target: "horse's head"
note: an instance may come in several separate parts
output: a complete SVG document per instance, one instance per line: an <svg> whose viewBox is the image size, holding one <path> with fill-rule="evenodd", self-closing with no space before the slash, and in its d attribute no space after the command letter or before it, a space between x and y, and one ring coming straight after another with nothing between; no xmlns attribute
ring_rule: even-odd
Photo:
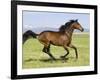
<svg viewBox="0 0 100 80"><path fill-rule="evenodd" d="M84 30L78 21L79 20L70 20L70 21L65 23L65 25L62 25L59 29L60 32L65 32L69 30L71 29L69 28L76 29L77 29L81 31L85 31Z"/></svg>
<svg viewBox="0 0 100 80"><path fill-rule="evenodd" d="M74 20L72 24L72 28L80 30L82 33L84 30L84 29L78 21L79 20Z"/></svg>

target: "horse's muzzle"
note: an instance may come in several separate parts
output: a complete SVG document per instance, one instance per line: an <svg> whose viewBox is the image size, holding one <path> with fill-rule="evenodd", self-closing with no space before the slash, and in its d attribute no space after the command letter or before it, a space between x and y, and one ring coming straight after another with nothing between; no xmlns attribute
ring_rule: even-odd
<svg viewBox="0 0 100 80"><path fill-rule="evenodd" d="M82 28L81 32L83 32L85 30Z"/></svg>
<svg viewBox="0 0 100 80"><path fill-rule="evenodd" d="M82 28L78 29L82 32L84 31L84 28Z"/></svg>

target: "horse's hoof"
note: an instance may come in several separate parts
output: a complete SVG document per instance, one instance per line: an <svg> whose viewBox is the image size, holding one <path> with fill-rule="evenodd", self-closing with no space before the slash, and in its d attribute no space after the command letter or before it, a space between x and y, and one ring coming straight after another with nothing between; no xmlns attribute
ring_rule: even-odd
<svg viewBox="0 0 100 80"><path fill-rule="evenodd" d="M56 61L55 57L53 60Z"/></svg>
<svg viewBox="0 0 100 80"><path fill-rule="evenodd" d="M65 56L60 56L61 59L65 59Z"/></svg>
<svg viewBox="0 0 100 80"><path fill-rule="evenodd" d="M55 61L56 59L57 58L53 58L51 59Z"/></svg>
<svg viewBox="0 0 100 80"><path fill-rule="evenodd" d="M66 59L62 59L62 63L66 63L68 61Z"/></svg>
<svg viewBox="0 0 100 80"><path fill-rule="evenodd" d="M77 57L74 61L76 62L78 59Z"/></svg>

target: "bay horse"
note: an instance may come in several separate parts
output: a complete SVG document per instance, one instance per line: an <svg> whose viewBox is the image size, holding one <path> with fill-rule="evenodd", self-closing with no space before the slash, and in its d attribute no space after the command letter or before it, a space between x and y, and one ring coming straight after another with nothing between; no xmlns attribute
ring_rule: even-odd
<svg viewBox="0 0 100 80"><path fill-rule="evenodd" d="M35 33L30 30L29 30L23 34L23 43L28 39L29 39L30 36L34 38L37 38L38 39L40 43L44 45L44 47L42 51L45 53L47 53L50 57L51 59L56 60L56 58L51 54L50 50L50 46L51 44L57 46L61 46L65 49L67 53L65 55L61 56L60 57L60 58L65 59L65 58L69 53L68 47L73 48L75 50L76 58L77 60L78 58L78 54L77 49L74 45L73 46L71 42L72 40L72 35L74 30L76 29L81 31L82 33L84 31L84 27L83 29L82 27L78 21L79 20L69 20L71 21L67 22L59 28L59 31L44 31L39 34L37 34Z"/></svg>

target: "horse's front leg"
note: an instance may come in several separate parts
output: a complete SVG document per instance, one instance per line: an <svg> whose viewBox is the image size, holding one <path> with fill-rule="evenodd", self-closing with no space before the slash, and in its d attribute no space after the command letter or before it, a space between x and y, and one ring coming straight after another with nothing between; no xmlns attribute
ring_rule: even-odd
<svg viewBox="0 0 100 80"><path fill-rule="evenodd" d="M65 58L69 53L69 51L66 45L64 48L65 49L67 53L65 55L61 56L60 57L60 58L65 59Z"/></svg>
<svg viewBox="0 0 100 80"><path fill-rule="evenodd" d="M75 50L76 58L77 60L78 58L78 54L77 49L74 45L70 44L69 47L74 49Z"/></svg>

